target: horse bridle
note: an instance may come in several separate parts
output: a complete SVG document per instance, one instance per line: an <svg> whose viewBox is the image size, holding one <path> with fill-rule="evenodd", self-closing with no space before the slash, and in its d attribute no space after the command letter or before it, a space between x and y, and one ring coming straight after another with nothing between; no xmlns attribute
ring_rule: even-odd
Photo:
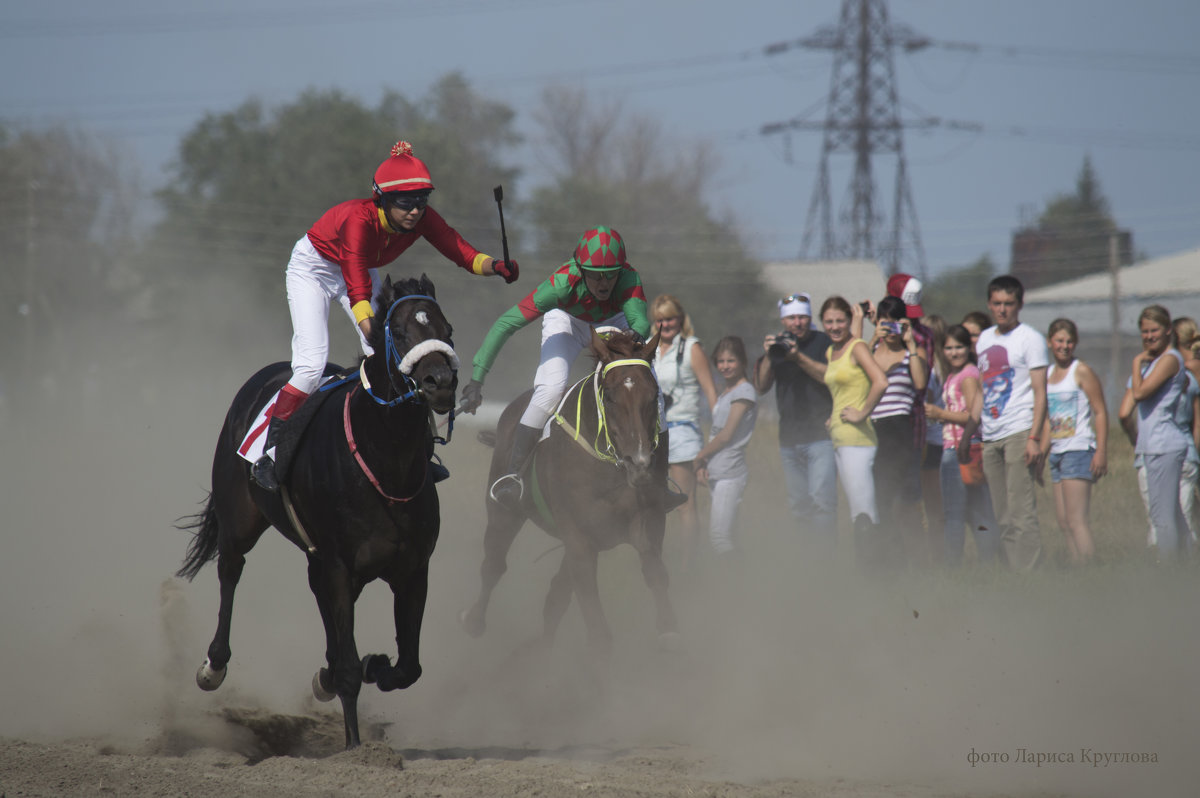
<svg viewBox="0 0 1200 798"><path fill-rule="evenodd" d="M396 346L390 323L393 313L401 303L410 300L427 300L437 305L436 299L428 295L406 295L395 300L389 308L384 320L385 358L390 384L397 396L389 401L376 396L365 375L365 369L360 369L361 377L366 393L378 404L390 407L410 401L422 401L423 397L419 387L410 375L417 362L433 352L441 352L447 355L452 369L457 371L459 367L459 360L452 346L448 343L436 338L424 340L412 347L402 356ZM404 381L402 386L396 384L396 370Z"/></svg>
<svg viewBox="0 0 1200 798"><path fill-rule="evenodd" d="M607 375L610 369L620 366L645 366L653 373L653 367L647 360L636 358L625 358L597 365L592 377L593 389L597 411L598 423L594 442L590 446L584 441L580 440L580 433L582 417L582 389L577 393L575 425L571 425L561 414L562 409L570 390L565 394L554 414L554 418L575 441L596 458L618 466L620 460L608 432L608 425L604 409L604 391L601 379ZM657 448L661 431L656 420L653 448ZM589 378L584 377L575 387L578 387ZM604 448L601 450L601 434L604 439Z"/></svg>

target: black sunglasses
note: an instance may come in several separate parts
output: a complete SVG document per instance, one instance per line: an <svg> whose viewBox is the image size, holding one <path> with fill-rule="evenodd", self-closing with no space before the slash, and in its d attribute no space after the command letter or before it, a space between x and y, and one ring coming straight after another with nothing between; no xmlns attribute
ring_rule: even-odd
<svg viewBox="0 0 1200 798"><path fill-rule="evenodd" d="M794 293L785 297L780 300L780 304L783 305L789 304L796 301L808 301L808 297L804 294L800 293Z"/></svg>
<svg viewBox="0 0 1200 798"><path fill-rule="evenodd" d="M408 211L426 207L429 201L429 195L423 193L417 194L397 193L393 192L384 195L387 204L400 210Z"/></svg>

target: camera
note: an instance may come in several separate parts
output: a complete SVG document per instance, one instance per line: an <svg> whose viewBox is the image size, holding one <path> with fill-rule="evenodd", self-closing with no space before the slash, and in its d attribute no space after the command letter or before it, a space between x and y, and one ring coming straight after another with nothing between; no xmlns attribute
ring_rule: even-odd
<svg viewBox="0 0 1200 798"><path fill-rule="evenodd" d="M776 334L774 343L769 346L767 352L768 357L772 363L780 363L785 360L790 352L792 347L798 343L798 337L793 333L786 331Z"/></svg>
<svg viewBox="0 0 1200 798"><path fill-rule="evenodd" d="M879 325L883 332L887 334L892 334L899 335L903 334L904 326L901 322L886 320L880 320Z"/></svg>

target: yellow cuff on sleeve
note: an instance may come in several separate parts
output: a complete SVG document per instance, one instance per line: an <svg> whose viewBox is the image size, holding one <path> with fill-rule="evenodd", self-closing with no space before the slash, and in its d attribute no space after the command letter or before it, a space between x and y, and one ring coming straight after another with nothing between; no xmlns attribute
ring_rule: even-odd
<svg viewBox="0 0 1200 798"><path fill-rule="evenodd" d="M373 317L373 310L369 300L362 300L354 305L351 309L355 319L356 323L361 323L362 321Z"/></svg>
<svg viewBox="0 0 1200 798"><path fill-rule="evenodd" d="M471 270L475 275L483 275L485 264L492 259L490 256L481 253L476 255L472 263Z"/></svg>

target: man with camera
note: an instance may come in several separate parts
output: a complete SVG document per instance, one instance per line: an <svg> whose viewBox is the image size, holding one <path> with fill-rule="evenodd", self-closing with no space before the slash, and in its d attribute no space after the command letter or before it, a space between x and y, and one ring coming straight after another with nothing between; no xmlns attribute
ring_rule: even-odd
<svg viewBox="0 0 1200 798"><path fill-rule="evenodd" d="M783 328L781 332L764 336L764 354L755 362L754 379L756 390L763 395L774 386L779 419L779 445L791 512L807 533L805 540L831 554L836 542L837 490L834 451L826 425L832 411L832 399L823 379L830 340L826 334L813 329L811 299L807 293L795 293L777 302Z"/></svg>

